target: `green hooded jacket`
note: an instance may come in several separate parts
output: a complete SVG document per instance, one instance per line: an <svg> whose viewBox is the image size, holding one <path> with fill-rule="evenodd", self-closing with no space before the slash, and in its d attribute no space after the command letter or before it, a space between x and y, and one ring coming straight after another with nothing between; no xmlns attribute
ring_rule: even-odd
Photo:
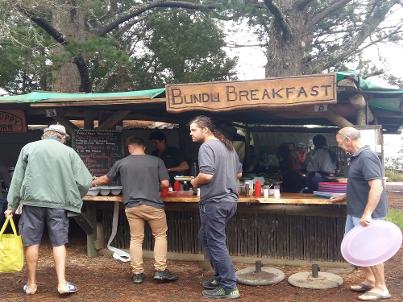
<svg viewBox="0 0 403 302"><path fill-rule="evenodd" d="M82 198L87 192L91 184L92 176L79 156L74 150L55 139L50 138L26 144L21 151L15 168L7 198L9 209L15 210L19 204L33 206L51 208L62 208L70 212L80 213L82 205Z"/></svg>

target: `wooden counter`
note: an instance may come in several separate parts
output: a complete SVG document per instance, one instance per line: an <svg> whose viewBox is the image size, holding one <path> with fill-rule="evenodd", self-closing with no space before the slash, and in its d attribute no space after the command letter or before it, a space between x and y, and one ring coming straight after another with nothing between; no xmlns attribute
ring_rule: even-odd
<svg viewBox="0 0 403 302"><path fill-rule="evenodd" d="M257 198L253 196L240 196L238 203L253 203L276 204L289 204L322 205L333 205L334 203L329 202L328 199L317 197L311 194L293 193L282 193L281 198L277 199L272 197L266 198ZM168 196L160 198L166 203L199 203L199 197L194 195L190 192L170 192ZM106 196L91 196L87 195L83 197L83 201L94 202L122 202L123 198L121 195L117 196L110 195ZM340 206L340 203L336 204Z"/></svg>
<svg viewBox="0 0 403 302"><path fill-rule="evenodd" d="M227 241L229 249L231 255L261 258L268 257L281 259L300 260L343 261L340 251L340 243L343 237L346 212L345 203L331 203L326 199L317 197L311 194L283 193L279 199L272 198L240 197L236 214L231 220L227 227ZM181 254L201 254L202 250L197 237L200 226L199 197L195 196L190 192L172 192L166 197L161 198L165 203L168 227L168 251ZM89 255L96 256L94 244L96 240L95 227L101 227L104 235L102 239L106 242L111 232L114 202L120 202L119 225L116 236L112 245L121 248L128 248L130 244L130 229L123 209L122 196L84 196L84 215L92 227L92 232L87 232L88 236L87 245ZM151 232L146 228L144 243L144 250L153 250L153 240Z"/></svg>

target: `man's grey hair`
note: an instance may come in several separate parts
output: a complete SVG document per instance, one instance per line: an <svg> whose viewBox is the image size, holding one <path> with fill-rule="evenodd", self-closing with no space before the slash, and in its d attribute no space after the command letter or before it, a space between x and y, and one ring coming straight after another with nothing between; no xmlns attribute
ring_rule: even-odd
<svg viewBox="0 0 403 302"><path fill-rule="evenodd" d="M353 127L344 127L337 133L345 137L347 137L351 139L352 140L356 140L360 138L360 131L357 129Z"/></svg>
<svg viewBox="0 0 403 302"><path fill-rule="evenodd" d="M44 132L41 138L42 140L45 139L49 138L53 138L59 141L60 142L64 143L67 137L55 131L50 130L45 132Z"/></svg>

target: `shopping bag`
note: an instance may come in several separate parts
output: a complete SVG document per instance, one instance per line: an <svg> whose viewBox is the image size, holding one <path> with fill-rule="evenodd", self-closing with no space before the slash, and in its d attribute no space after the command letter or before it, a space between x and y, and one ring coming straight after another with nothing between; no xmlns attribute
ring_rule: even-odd
<svg viewBox="0 0 403 302"><path fill-rule="evenodd" d="M13 220L12 216L8 216L0 231L0 272L17 272L22 270L24 262L23 245L21 236L17 234L16 228ZM3 234L8 224L10 223L13 233L11 234Z"/></svg>

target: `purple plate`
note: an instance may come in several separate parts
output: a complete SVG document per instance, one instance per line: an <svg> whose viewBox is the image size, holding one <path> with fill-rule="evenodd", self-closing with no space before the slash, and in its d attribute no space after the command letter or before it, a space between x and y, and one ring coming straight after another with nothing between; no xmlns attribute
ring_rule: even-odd
<svg viewBox="0 0 403 302"><path fill-rule="evenodd" d="M355 227L344 236L341 245L341 252L345 260L350 263L357 266L366 267L373 266L385 262L396 254L400 249L402 242L402 232L396 225L390 222L381 220L374 220L366 227L359 225Z"/></svg>

